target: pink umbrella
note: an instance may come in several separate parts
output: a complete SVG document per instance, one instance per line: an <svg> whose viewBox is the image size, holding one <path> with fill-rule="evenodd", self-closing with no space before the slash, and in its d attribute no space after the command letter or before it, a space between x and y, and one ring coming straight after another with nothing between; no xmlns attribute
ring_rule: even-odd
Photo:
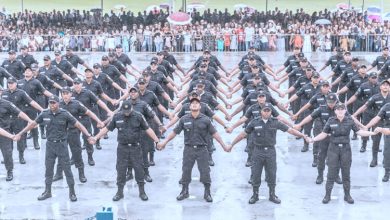
<svg viewBox="0 0 390 220"><path fill-rule="evenodd" d="M186 25L190 23L191 23L191 16L186 13L180 12L177 12L170 14L168 18L167 19L170 24L179 25Z"/></svg>
<svg viewBox="0 0 390 220"><path fill-rule="evenodd" d="M340 3L336 5L337 10L338 9L347 10L349 9L349 5L345 3Z"/></svg>
<svg viewBox="0 0 390 220"><path fill-rule="evenodd" d="M382 20L380 15L370 15L369 14L368 19L375 22L381 22L381 20Z"/></svg>

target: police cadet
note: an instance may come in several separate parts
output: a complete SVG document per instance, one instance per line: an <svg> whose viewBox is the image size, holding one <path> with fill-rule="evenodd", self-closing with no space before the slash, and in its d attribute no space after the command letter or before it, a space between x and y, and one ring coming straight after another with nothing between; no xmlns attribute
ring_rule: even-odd
<svg viewBox="0 0 390 220"><path fill-rule="evenodd" d="M8 79L9 78L13 76L7 71L8 70L2 67L0 67L0 86L4 86L4 78Z"/></svg>
<svg viewBox="0 0 390 220"><path fill-rule="evenodd" d="M347 67L343 70L341 74L337 79L332 82L332 87L337 85L338 83L338 90L342 90L351 80L354 76L358 75L358 72L360 68L359 65L359 58L355 57L353 57L351 63L351 65ZM343 94L347 91L344 90L343 92L339 93L338 94L340 101L344 102L352 96L354 94L350 92L352 91L346 90L348 91L347 95Z"/></svg>
<svg viewBox="0 0 390 220"><path fill-rule="evenodd" d="M378 72L378 76L380 81L382 80L386 80L390 78L390 60L388 60L382 67Z"/></svg>
<svg viewBox="0 0 390 220"><path fill-rule="evenodd" d="M181 182L182 180L182 190L178 197L177 195L177 200L181 201L189 197L189 185L191 181L191 175L194 164L197 163L200 174L200 181L205 185L204 198L207 202L213 202L210 190L211 182L209 162L209 153L207 149L209 142L209 135L213 136L221 145L226 152L227 148L224 142L212 124L208 117L200 113L201 101L197 98L192 98L190 101L190 105L191 113L182 117L172 133L169 134L164 142L158 144L157 147L160 150L164 149L168 142L174 138L184 130L184 143L185 145L183 154L182 175Z"/></svg>
<svg viewBox="0 0 390 220"><path fill-rule="evenodd" d="M290 103L291 103L297 99L300 99L299 104L300 102L300 108L301 108L308 103L313 96L320 91L321 87L319 84L320 78L320 77L319 73L315 72L311 75L310 81L312 82L304 84L292 97L287 101L286 106ZM307 123L303 128L305 135L310 136L312 127L312 123ZM311 113L307 110L303 112L297 120L300 121ZM309 149L309 145L305 140L304 142L304 146L302 147L301 152L307 152ZM316 149L313 149L313 154L316 155Z"/></svg>
<svg viewBox="0 0 390 220"><path fill-rule="evenodd" d="M60 103L60 108L61 108L69 112L74 117L80 121L84 118L89 117L98 124L98 127L104 127L104 124L100 120L93 112L89 110L80 102L76 100L72 99L72 91L70 87L65 87L61 90L61 94L63 99ZM69 126L68 131L68 136L67 141L69 145L72 154L70 164L74 163L79 173L79 180L83 183L87 182L87 178L85 177L84 170L84 163L82 157L82 151L80 139L80 131L73 126ZM57 164L57 169L55 174L52 181L57 181L63 178L63 169L60 164Z"/></svg>
<svg viewBox="0 0 390 220"><path fill-rule="evenodd" d="M135 171L135 178L139 187L139 197L144 201L149 200L144 189L144 174L143 163L142 148L140 144L141 140L143 138L141 131L144 131L157 144L159 140L153 131L149 126L142 114L133 110L133 106L129 100L125 100L122 104L121 110L114 115L110 123L105 127L101 129L99 133L95 136L95 140L100 138L109 131L113 131L116 127L118 131L117 139L118 143L116 168L117 172L117 182L118 190L116 194L113 198L113 201L118 201L124 197L123 190L126 183L126 173L129 163L131 163Z"/></svg>
<svg viewBox="0 0 390 220"><path fill-rule="evenodd" d="M325 80L327 80L330 78L332 78L332 82L333 82L339 77L340 77L344 70L351 66L351 58L352 60L351 54L349 51L345 51L347 52L344 52L343 60L339 61L335 67L333 68L331 73L330 74ZM339 85L337 84L333 85L332 86L332 91L335 92L339 89ZM340 100L343 101L345 100Z"/></svg>
<svg viewBox="0 0 390 220"><path fill-rule="evenodd" d="M44 61L44 66L39 69L39 73L47 76L56 83L62 87L66 86L67 85L67 81L72 82L74 80L60 69L52 64L50 56L46 55L45 55L43 59ZM50 91L53 94L58 95L59 93L59 89L54 87L52 87Z"/></svg>
<svg viewBox="0 0 390 220"><path fill-rule="evenodd" d="M255 204L259 199L259 189L261 182L261 176L263 168L264 167L267 177L267 181L269 189L269 200L277 204L281 203L281 200L275 195L276 177L276 171L277 167L276 160L276 152L275 148L276 142L276 136L277 130L280 130L307 139L307 136L279 121L278 119L271 117L272 111L271 105L265 105L261 110L260 117L255 118L249 122L244 131L243 131L235 138L230 146L227 147L229 152L235 145L250 134L252 136L252 140L249 144L253 145L253 149L252 158L253 164L251 168L252 172L252 178L253 194L249 201L249 204Z"/></svg>
<svg viewBox="0 0 390 220"><path fill-rule="evenodd" d="M162 52L164 56L164 60L168 61L171 65L176 67L183 75L186 75L185 71L183 69L177 61L175 57L167 51L170 49L165 48Z"/></svg>
<svg viewBox="0 0 390 220"><path fill-rule="evenodd" d="M12 103L4 99L2 99L0 95L0 127L6 131L11 133L12 131L11 126L12 122L18 117L26 121L33 122L28 116ZM3 158L4 158L4 162L7 173L6 181L11 181L13 178L13 156L12 158L13 145L12 140L8 139L9 138L0 137L0 146ZM2 93L3 89L0 85L0 94Z"/></svg>
<svg viewBox="0 0 390 220"><path fill-rule="evenodd" d="M21 54L16 57L16 59L20 61L27 67L31 67L31 66L33 63L38 64L38 62L32 55L28 53L28 47L26 46L22 46L21 49Z"/></svg>
<svg viewBox="0 0 390 220"><path fill-rule="evenodd" d="M63 60L67 60L73 67L77 69L79 64L83 66L88 69L91 69L85 61L76 54L73 53L73 48L69 46L67 46L66 49L66 53L62 58Z"/></svg>
<svg viewBox="0 0 390 220"><path fill-rule="evenodd" d="M102 101L93 93L89 90L82 87L82 81L80 78L76 77L74 80L74 84L73 89L74 87L73 96L74 98L79 101L86 107L93 112L93 108L97 105L106 111L107 115L111 116L112 112L103 101ZM92 145L87 141L87 137L83 134L84 146L86 147L88 156L88 163L90 166L94 166L95 162L93 158L93 154L94 150L93 145ZM85 118L80 119L80 123L82 123L90 133L91 131L91 122L89 118L87 117L83 117Z"/></svg>
<svg viewBox="0 0 390 220"><path fill-rule="evenodd" d="M57 157L60 165L64 169L69 189L69 197L72 202L77 201L74 186L74 180L70 164L70 160L67 145L68 133L68 129L74 126L84 134L90 138L92 137L85 127L80 123L67 111L59 107L59 99L56 95L49 98L49 108L40 113L35 120L27 125L21 132L17 134L18 139L22 135L41 123L46 124L47 128L47 137L45 157L45 185L46 183L45 191L38 198L38 200L44 200L51 197L51 186L53 177L55 161Z"/></svg>
<svg viewBox="0 0 390 220"><path fill-rule="evenodd" d="M330 142L328 150L327 159L328 170L326 186L326 194L322 201L326 205L331 199L331 192L336 178L340 168L341 168L343 186L344 190L344 200L350 204L355 203L350 194L350 170L352 162L352 156L350 142L350 138L349 138L351 130L355 131L359 136L367 136L374 135L375 133L359 129L357 125L351 116L346 115L346 106L341 102L334 105L335 116L328 119L324 127L323 131L312 139L311 142L321 141L328 137Z"/></svg>
<svg viewBox="0 0 390 220"><path fill-rule="evenodd" d="M294 47L293 51L293 55L290 55L283 64L275 73L276 75L283 71L286 68L290 65L294 63L298 60L298 54L300 54L300 48L298 47Z"/></svg>
<svg viewBox="0 0 390 220"><path fill-rule="evenodd" d="M375 67L377 67L378 72L383 66L386 62L390 60L389 55L389 48L388 46L384 46L382 49L382 55L378 56L372 63L368 68L367 71L369 71Z"/></svg>
<svg viewBox="0 0 390 220"><path fill-rule="evenodd" d="M101 61L101 68L102 72L106 74L115 82L123 88L125 84L131 85L130 84L127 79L115 66L110 64L109 58L107 55L103 55ZM111 98L115 98L115 99L119 98L120 93L119 92L115 90L112 90L108 93L107 93Z"/></svg>
<svg viewBox="0 0 390 220"><path fill-rule="evenodd" d="M135 73L131 71L130 70L130 69L126 67L129 66L136 72L140 73L140 71L135 67L137 66L133 65L131 60L127 54L123 53L123 50L122 45L118 44L115 49L115 53L116 59L122 63L126 69L127 73L128 73L136 78L137 78L140 76Z"/></svg>
<svg viewBox="0 0 390 220"><path fill-rule="evenodd" d="M7 84L8 82L8 89L3 91L2 98L7 100L11 102L20 109L20 110L33 117L36 110L40 112L44 109L29 96L26 92L22 90L17 88L17 82L15 78L9 78ZM19 152L19 162L24 165L26 162L24 158L24 152L27 147L26 135L23 135L17 142L17 149ZM16 119L12 121L12 131L16 133L20 132L26 125L26 121L20 119Z"/></svg>
<svg viewBox="0 0 390 220"><path fill-rule="evenodd" d="M324 65L318 72L319 72L323 71L326 67L330 65L331 69L334 69L339 61L343 60L343 52L344 52L343 48L337 47L336 49L335 47L336 53L336 55L331 56Z"/></svg>
<svg viewBox="0 0 390 220"><path fill-rule="evenodd" d="M54 95L47 90L46 90L38 79L35 79L33 74L32 67L33 66L29 66L25 68L24 76L26 76L22 79L17 81L17 86L18 88L23 90L29 95L31 99L36 100L38 104L40 104L38 101L38 96L41 95L48 97ZM37 150L40 149L39 143L38 140L38 128L33 128L30 133L33 139L34 148ZM30 107L31 108L25 108L24 112L32 119L36 118L36 117L38 113L35 109ZM40 107L44 107L46 105L44 105Z"/></svg>
<svg viewBox="0 0 390 220"><path fill-rule="evenodd" d="M4 60L1 66L2 67L6 69L12 76L18 80L22 78L23 78L23 73L25 69L25 65L20 61L16 59L16 53L14 50L10 50L8 53L9 55L9 59Z"/></svg>
<svg viewBox="0 0 390 220"><path fill-rule="evenodd" d="M55 50L57 51L54 51L55 58L56 59L52 60L51 65L56 67L62 71L67 75L73 79L76 78L79 74L79 76L83 76L70 62L61 56L61 51L59 50ZM68 82L68 86L70 86L73 84L69 83Z"/></svg>
<svg viewBox="0 0 390 220"><path fill-rule="evenodd" d="M378 114L381 108L386 104L390 102L390 97L389 93L390 89L390 82L386 80L383 80L380 85L380 93L374 95L363 105L352 115L355 117L359 116L362 112L366 111L370 113L373 117ZM377 165L377 158L379 150L379 147L381 139L381 135L379 132L379 134L372 136L372 160L370 164L370 167L376 167ZM365 146L363 145L360 151L361 152L365 152ZM368 124L367 128L371 128L374 124Z"/></svg>
<svg viewBox="0 0 390 220"><path fill-rule="evenodd" d="M116 100L108 96L104 91L101 84L96 79L95 81L93 77L94 75L93 70L87 68L87 69L84 70L85 79L82 84L85 89L89 90L98 97L114 105L116 104ZM95 114L101 119L99 107L98 105L93 105L91 111ZM99 128L97 127L97 123L94 121L92 121L92 125L93 129L94 130L93 135L95 135L99 132ZM97 140L96 145L96 149L101 150L102 148L100 144L100 140Z"/></svg>

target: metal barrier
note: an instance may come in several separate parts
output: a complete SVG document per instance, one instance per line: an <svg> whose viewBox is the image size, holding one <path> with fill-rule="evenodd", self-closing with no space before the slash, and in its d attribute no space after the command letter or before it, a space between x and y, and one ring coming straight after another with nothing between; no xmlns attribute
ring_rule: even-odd
<svg viewBox="0 0 390 220"><path fill-rule="evenodd" d="M64 50L66 46L70 46L76 51L90 52L92 51L105 52L114 50L116 45L121 45L125 52L157 52L167 48L172 52L193 52L206 50L223 52L230 51L247 51L252 45L258 51L290 51L295 47L301 47L303 52L316 52L321 51L328 52L332 50L336 47L341 47L348 51L378 52L385 46L390 46L390 34L386 35L375 34L375 35L368 34L332 35L296 35L274 34L256 34L249 36L242 34L223 34L213 35L207 32L204 34L166 34L162 36L159 34L153 35L46 35L35 35L18 37L16 36L0 36L0 51L5 52L12 50L19 51L22 46L27 46L30 51L45 51Z"/></svg>

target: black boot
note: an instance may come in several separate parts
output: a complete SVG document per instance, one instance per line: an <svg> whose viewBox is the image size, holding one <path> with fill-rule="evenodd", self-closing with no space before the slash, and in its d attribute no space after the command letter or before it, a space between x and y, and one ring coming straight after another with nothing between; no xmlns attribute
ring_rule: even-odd
<svg viewBox="0 0 390 220"><path fill-rule="evenodd" d="M304 145L301 150L301 152L307 152L309 149L309 144L307 143L306 142L305 140Z"/></svg>
<svg viewBox="0 0 390 220"><path fill-rule="evenodd" d="M361 147L360 152L363 153L366 151L367 144L367 140L363 140L362 142L362 146Z"/></svg>
<svg viewBox="0 0 390 220"><path fill-rule="evenodd" d="M87 178L86 178L84 173L84 169L85 168L82 167L78 168L79 174L79 179L81 183L83 183L87 182Z"/></svg>
<svg viewBox="0 0 390 220"><path fill-rule="evenodd" d="M344 185L344 199L347 203L352 204L354 204L354 201L350 194L350 186L348 185Z"/></svg>
<svg viewBox="0 0 390 220"><path fill-rule="evenodd" d="M256 188L254 185L253 190L253 194L249 201L249 204L255 204L259 199L259 187L256 186Z"/></svg>
<svg viewBox="0 0 390 220"><path fill-rule="evenodd" d="M144 172L145 174L144 178L146 182L152 182L152 179L149 173L149 172L148 168L144 168Z"/></svg>
<svg viewBox="0 0 390 220"><path fill-rule="evenodd" d="M339 184L343 184L343 182L340 176L341 175L337 175L336 179L335 180L336 183Z"/></svg>
<svg viewBox="0 0 390 220"><path fill-rule="evenodd" d="M7 174L6 181L12 181L13 179L13 171L11 170L7 170Z"/></svg>
<svg viewBox="0 0 390 220"><path fill-rule="evenodd" d="M388 182L390 177L390 169L385 168L387 169L385 169L385 174L383 178L382 179L383 182Z"/></svg>
<svg viewBox="0 0 390 220"><path fill-rule="evenodd" d="M181 201L189 197L189 185L187 184L182 184L182 190L178 197L176 199L179 201Z"/></svg>
<svg viewBox="0 0 390 220"><path fill-rule="evenodd" d="M100 144L100 140L101 139L97 140L95 145L97 150L101 150L102 148Z"/></svg>
<svg viewBox="0 0 390 220"><path fill-rule="evenodd" d="M45 190L38 198L39 201L45 200L46 199L52 197L51 192L51 184L46 184Z"/></svg>
<svg viewBox="0 0 390 220"><path fill-rule="evenodd" d="M354 131L353 138L352 136L351 140L357 140L358 138L357 139L357 135Z"/></svg>
<svg viewBox="0 0 390 220"><path fill-rule="evenodd" d="M374 152L373 150L372 154L373 158L372 156L372 160L370 164L370 167L376 167L378 163L377 159L378 157L378 152Z"/></svg>
<svg viewBox="0 0 390 220"><path fill-rule="evenodd" d="M149 152L149 165L151 166L155 166L154 157L154 152Z"/></svg>
<svg viewBox="0 0 390 220"><path fill-rule="evenodd" d="M78 200L77 199L75 192L74 185L69 185L69 197L70 201L74 202Z"/></svg>
<svg viewBox="0 0 390 220"><path fill-rule="evenodd" d="M323 181L323 171L318 171L318 175L316 180L316 184L321 184Z"/></svg>
<svg viewBox="0 0 390 220"><path fill-rule="evenodd" d="M94 155L92 153L88 153L88 163L90 166L94 166L95 164L95 162L92 155Z"/></svg>
<svg viewBox="0 0 390 220"><path fill-rule="evenodd" d="M332 188L334 187L327 185L326 188L326 194L322 201L323 204L325 204L329 203L330 199L331 201L331 196Z"/></svg>
<svg viewBox="0 0 390 220"><path fill-rule="evenodd" d="M209 162L208 160L209 166L214 166L215 164L212 157L212 153L209 153Z"/></svg>
<svg viewBox="0 0 390 220"><path fill-rule="evenodd" d="M270 201L276 204L280 204L281 202L280 198L279 200L278 198L275 194L275 186L269 186L269 201Z"/></svg>
<svg viewBox="0 0 390 220"><path fill-rule="evenodd" d="M205 187L204 194L204 198L206 201L207 202L212 202L213 200L211 196L211 193L210 188L211 184L209 183L205 183L204 186Z"/></svg>
<svg viewBox="0 0 390 220"><path fill-rule="evenodd" d="M26 162L24 158L24 152L20 151L19 152L19 160L20 164L26 164Z"/></svg>
<svg viewBox="0 0 390 220"><path fill-rule="evenodd" d="M250 156L248 153L248 157L245 165L247 167L251 167L252 165L252 161Z"/></svg>
<svg viewBox="0 0 390 220"><path fill-rule="evenodd" d="M316 154L313 155L313 160L312 167L317 167L318 163L318 155Z"/></svg>
<svg viewBox="0 0 390 220"><path fill-rule="evenodd" d="M52 180L53 182L63 179L63 171L61 167L59 166L61 165L57 165L57 167L55 175L53 176L53 180Z"/></svg>
<svg viewBox="0 0 390 220"><path fill-rule="evenodd" d="M140 197L142 201L147 201L148 199L148 198L145 192L144 187L144 183L138 183L139 191L139 197Z"/></svg>
<svg viewBox="0 0 390 220"><path fill-rule="evenodd" d="M123 192L124 186L118 186L118 190L114 197L111 199L114 201L118 201L122 199L123 197L124 199L124 195Z"/></svg>

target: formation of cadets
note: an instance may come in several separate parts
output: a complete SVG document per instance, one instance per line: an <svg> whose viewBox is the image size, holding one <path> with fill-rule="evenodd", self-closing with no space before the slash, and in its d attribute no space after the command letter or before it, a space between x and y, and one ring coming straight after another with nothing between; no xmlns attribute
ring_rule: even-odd
<svg viewBox="0 0 390 220"><path fill-rule="evenodd" d="M77 200L71 166L76 165L81 183L86 183L88 174L84 173L82 150L86 148L88 165L95 166L94 149L101 150L100 138L108 139L108 131L117 131L117 191L113 198L114 202L124 198L124 187L127 181L135 179L139 188L139 198L149 200L145 190L145 182L153 182L149 169L155 165L155 150L163 150L169 142L179 134L184 133L182 176L179 182L183 189L177 197L179 201L189 197L189 187L193 167L196 161L200 174L200 180L204 185L204 200L212 203L210 169L215 163L212 155L215 150L214 138L227 153L241 140L246 139L246 166L251 168L249 182L253 187L253 194L249 200L250 205L258 202L263 168L269 191L269 200L277 204L281 202L275 192L277 163L275 146L277 129L289 133L303 140L301 152L309 152L309 145L313 142L313 166L319 171L314 183L323 184L326 163L328 168L323 203L329 203L334 182L343 185L345 202L352 204L350 174L352 155L350 140L357 140L357 135L361 136L360 152L365 153L370 135L372 140L372 160L369 167L377 167L381 138L384 133L383 165L385 172L382 181L388 183L390 175L390 69L389 48L383 48L383 54L379 56L368 67L349 52L339 48L318 71L297 47L282 66L274 71L252 48L229 73L218 59L205 50L188 71L184 71L173 55L166 51L157 53L143 70L133 64L119 45L114 51L101 57L101 62L89 65L68 47L65 54L60 51L54 51L54 57L44 56L42 65L38 66L38 61L23 48L18 56L15 51L11 51L0 67L0 145L7 174L6 181L13 181L13 141L16 142L20 164L28 164L24 157L27 147L27 139L32 138L34 149L40 150L39 138L46 139L45 170L45 190L37 199L44 200L51 197L52 182L63 179L64 173L69 187L69 197L72 202ZM243 128L230 144L225 143L217 131L213 121L221 125L228 134L239 128ZM330 65L331 72L328 77L319 74ZM283 92L280 88L286 80L289 88ZM233 95L241 90L241 96L229 102ZM275 92L280 98L289 97L286 103L275 97ZM220 111L226 119L219 118L214 111ZM240 118L227 124L227 122L240 113ZM170 127L175 127L169 134L164 134ZM86 67L84 72L79 71L79 65ZM134 77L135 83L131 84L129 77Z"/></svg>

